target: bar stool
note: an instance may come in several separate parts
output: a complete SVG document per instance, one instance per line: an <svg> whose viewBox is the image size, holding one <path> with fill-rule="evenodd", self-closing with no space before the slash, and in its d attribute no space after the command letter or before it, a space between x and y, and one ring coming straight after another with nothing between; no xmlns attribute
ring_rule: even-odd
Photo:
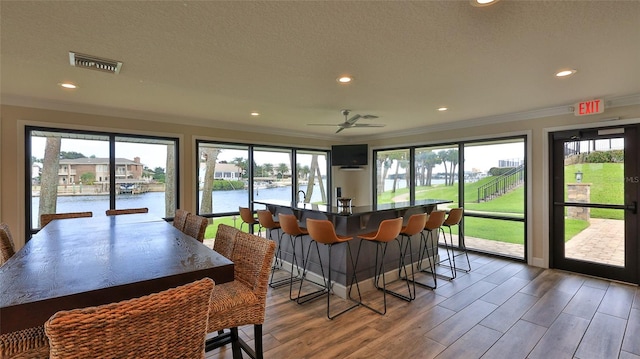
<svg viewBox="0 0 640 359"><path fill-rule="evenodd" d="M239 207L239 212L242 222L240 226L240 230L242 230L243 224L247 224L248 228L248 232L254 233L253 232L253 226L257 224L259 225L258 233L260 233L261 228L257 217L254 217L252 212L249 208L245 207Z"/></svg>
<svg viewBox="0 0 640 359"><path fill-rule="evenodd" d="M278 286L286 284L289 284L290 290L290 300L296 300L298 299L293 297L292 290L293 282L302 279L306 272L300 272L300 266L298 265L296 253L296 243L298 239L301 241L303 236L308 234L307 230L299 226L297 217L292 214L287 214L279 213L278 216L283 234L287 234L289 236L292 248L292 256L290 278L288 279L283 279L279 281L273 282L273 271L271 278L270 287ZM304 258L304 249L301 242L302 249L301 250L302 258ZM296 276L293 275L294 265L297 272Z"/></svg>
<svg viewBox="0 0 640 359"><path fill-rule="evenodd" d="M431 259L439 255L438 249L439 235L442 230L442 225L445 220L445 211L432 211L429 216L421 236L420 256L418 264L418 269L423 272L431 273L433 278L434 283L433 286L417 281L414 283L433 289L437 288L437 281L436 277L440 276L451 281L456 276L452 266L451 257L449 254L449 250L447 245L445 245L445 250L447 255L446 259L441 260ZM436 265L448 260L452 274L450 278L436 272ZM425 253L429 262L429 270L422 269L422 264L425 258Z"/></svg>
<svg viewBox="0 0 640 359"><path fill-rule="evenodd" d="M415 214L410 216L406 226L403 226L400 232L400 244L401 252L399 262L399 277L402 279L407 281L407 288L410 296L406 299L412 300L416 298L415 281L413 258L413 252L411 248L411 237L422 232L427 221L427 213L422 213L420 214ZM409 265L411 266L411 279L408 278L408 275L405 261L407 250L409 251L410 259ZM402 251L403 243L406 236L406 243L404 246L404 251ZM410 281L412 284L413 294L409 285ZM404 270L404 277L402 273Z"/></svg>
<svg viewBox="0 0 640 359"><path fill-rule="evenodd" d="M466 272L470 272L471 268L462 231L462 227L459 225L462 219L463 215L463 208L461 207L459 208L454 208L450 210L448 215L442 226L448 228L450 236L449 235L450 240L453 265L454 271L460 270ZM453 246L452 227L458 225L460 233L458 237L458 246L457 248ZM464 254L467 264L467 268L459 268L456 263L456 257L463 256ZM445 246L447 245L446 234L443 229L443 235L445 239ZM459 250L457 254L453 251L456 249Z"/></svg>
<svg viewBox="0 0 640 359"><path fill-rule="evenodd" d="M361 299L359 286L357 282L355 284L357 288L360 301L355 303L347 308L333 315L330 314L330 302L332 282L331 281L331 274L332 268L331 264L332 254L332 249L334 245L345 243L353 271L355 274L355 267L351 251L348 243L353 237L337 235L333 224L330 220L306 219L307 229L312 240L309 245L308 255L311 250L311 246L314 242L318 253L318 258L320 258L319 254L318 243L328 246L328 275L324 282L325 286L322 290L312 293L306 295L314 295L312 299L316 298L326 293L327 299L327 307L326 314L328 319L332 319L346 312L359 306ZM322 275L324 279L324 268L321 259L319 260ZM304 277L300 284L300 289L299 294L301 293ZM305 262L305 271L309 262L307 259Z"/></svg>
<svg viewBox="0 0 640 359"><path fill-rule="evenodd" d="M402 299L408 300L406 296L401 295L390 290L386 289L386 280L384 272L384 258L388 243L397 239L402 229L403 220L402 216L397 218L384 220L379 225L377 232L374 232L358 236L361 240L358 249L355 266L357 266L361 249L363 243L368 241L376 244L376 258L374 270L374 284L376 288L383 291L383 300L384 306L382 311L376 309L361 302L362 305L375 312L382 315L386 314L387 306L386 296L387 292ZM380 264L378 267L378 258L381 249L382 251ZM383 284L381 288L378 283L381 275Z"/></svg>
<svg viewBox="0 0 640 359"><path fill-rule="evenodd" d="M281 236L281 228L280 223L274 220L272 213L268 210L258 210L257 213L259 222L261 227L265 229L266 237L276 243L276 251L274 265L272 269L281 268L282 264L281 252L280 248ZM274 240L272 232L276 230L276 236L277 240Z"/></svg>

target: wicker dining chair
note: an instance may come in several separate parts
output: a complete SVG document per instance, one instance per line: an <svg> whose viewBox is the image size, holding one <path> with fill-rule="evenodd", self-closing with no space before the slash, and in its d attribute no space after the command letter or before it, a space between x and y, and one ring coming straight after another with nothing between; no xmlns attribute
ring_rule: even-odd
<svg viewBox="0 0 640 359"><path fill-rule="evenodd" d="M44 214L41 214L40 219L40 227L42 228L44 227L53 220L58 219L83 218L81 217L92 217L94 213L90 212L71 212L67 213Z"/></svg>
<svg viewBox="0 0 640 359"><path fill-rule="evenodd" d="M215 237L213 249L220 254L225 257L231 260L233 254L233 250L235 242L236 235L241 231L236 228L228 225L222 224L218 224L217 231Z"/></svg>
<svg viewBox="0 0 640 359"><path fill-rule="evenodd" d="M127 209L112 209L106 210L106 215L109 216L131 214L148 213L148 208L131 208Z"/></svg>
<svg viewBox="0 0 640 359"><path fill-rule="evenodd" d="M190 212L183 209L176 209L173 221L173 226L179 230L184 232L184 229L188 215L190 214Z"/></svg>
<svg viewBox="0 0 640 359"><path fill-rule="evenodd" d="M187 218L183 232L201 242L203 242L206 229L208 224L208 220L207 218L192 214L188 214Z"/></svg>
<svg viewBox="0 0 640 359"><path fill-rule="evenodd" d="M232 257L234 264L234 281L217 285L212 294L211 306L209 316L208 333L217 332L224 329L231 329L230 333L216 336L207 340L206 352L225 345L231 342L234 358L242 358L242 349L252 358L263 358L262 328L265 318L266 299L269 276L275 249L275 243L265 238L239 231L236 236ZM254 325L255 350L248 346L238 335L238 326Z"/></svg>
<svg viewBox="0 0 640 359"><path fill-rule="evenodd" d="M4 223L0 223L0 266L2 265L10 258L15 254L15 245L8 225Z"/></svg>
<svg viewBox="0 0 640 359"><path fill-rule="evenodd" d="M44 326L39 326L41 327L30 328L0 335L0 358L25 359L44 359L49 358L49 342L44 330Z"/></svg>
<svg viewBox="0 0 640 359"><path fill-rule="evenodd" d="M45 324L45 330L50 342L50 359L64 358L68 359L93 358L204 358L204 347L206 334L209 306L214 283L209 277L195 282L142 297L104 305L59 312L53 315Z"/></svg>

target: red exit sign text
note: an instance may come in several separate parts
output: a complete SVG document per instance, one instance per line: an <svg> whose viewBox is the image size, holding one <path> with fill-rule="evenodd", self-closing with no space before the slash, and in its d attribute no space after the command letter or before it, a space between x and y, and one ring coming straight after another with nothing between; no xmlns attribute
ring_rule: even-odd
<svg viewBox="0 0 640 359"><path fill-rule="evenodd" d="M574 105L574 112L575 116L579 116L597 114L604 112L604 99L595 99L592 100L580 102Z"/></svg>

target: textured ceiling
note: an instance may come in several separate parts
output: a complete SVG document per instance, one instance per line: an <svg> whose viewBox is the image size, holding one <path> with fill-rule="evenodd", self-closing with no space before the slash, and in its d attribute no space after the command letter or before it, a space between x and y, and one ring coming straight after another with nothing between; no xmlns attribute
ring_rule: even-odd
<svg viewBox="0 0 640 359"><path fill-rule="evenodd" d="M307 1L163 1L2 1L1 6L1 87L2 103L218 126L331 138L337 128L306 125L310 123L341 123L340 109L352 109L354 113L380 115L380 119L360 121L387 125L383 128L348 129L336 135L335 139L405 133L459 121L471 121L569 105L585 99L618 97L640 94L640 1L501 1L491 7L472 7L468 1L329 1L325 2ZM113 75L69 66L69 50L123 61L122 73ZM555 79L554 71L569 66L579 71L569 79ZM339 85L335 79L343 73L356 77L352 85ZM58 88L57 83L72 81L80 87L71 91ZM251 110L261 112L261 117L250 117ZM436 110L443 105L451 109L443 113Z"/></svg>

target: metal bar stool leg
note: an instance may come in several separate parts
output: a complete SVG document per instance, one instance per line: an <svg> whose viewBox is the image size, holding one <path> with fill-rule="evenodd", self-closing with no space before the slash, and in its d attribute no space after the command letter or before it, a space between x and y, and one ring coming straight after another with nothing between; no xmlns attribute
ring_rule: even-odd
<svg viewBox="0 0 640 359"><path fill-rule="evenodd" d="M328 247L329 256L328 260L329 264L328 274L327 303L327 318L332 320L336 317L349 311L359 306L361 301L361 299L350 306L344 309L333 315L330 314L330 310L331 304L330 305L331 291L331 268L332 250L333 244L329 244ZM348 243L345 243L352 267L355 275L355 266L353 261L353 257ZM360 297L359 283L355 282L358 292ZM353 287L353 279L351 285Z"/></svg>
<svg viewBox="0 0 640 359"><path fill-rule="evenodd" d="M320 256L318 244L315 240L311 240L308 246L307 256L303 261L303 273L299 288L298 295L296 301L298 304L302 304L312 300L316 299L325 294L325 292L330 292L330 285L325 277L322 261ZM316 252L318 256L321 272L324 284L317 283L306 279L307 271L309 262L309 258L311 251L311 247L315 242ZM302 288L305 281L310 282L316 285L322 286L322 289L321 289L302 295Z"/></svg>
<svg viewBox="0 0 640 359"><path fill-rule="evenodd" d="M416 297L415 280L415 276L413 264L413 253L411 247L411 240L410 236L406 236L401 234L399 242L400 250L400 255L399 272L398 274L399 278L406 281L410 300L414 300ZM407 249L409 251L411 271L411 278L409 279L405 261ZM407 238L407 242L404 247L404 252L402 249L402 245L405 237ZM414 290L411 289L410 284Z"/></svg>

